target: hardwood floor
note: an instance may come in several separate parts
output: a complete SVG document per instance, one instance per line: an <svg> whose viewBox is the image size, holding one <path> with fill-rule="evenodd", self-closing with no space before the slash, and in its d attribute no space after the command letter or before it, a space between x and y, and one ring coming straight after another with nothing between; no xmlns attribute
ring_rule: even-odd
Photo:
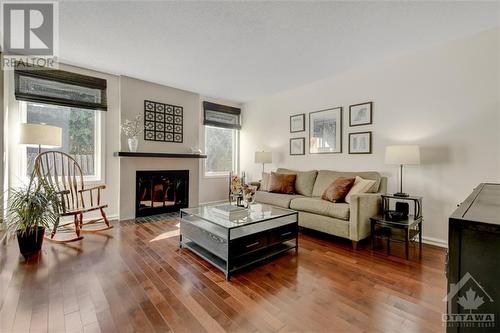
<svg viewBox="0 0 500 333"><path fill-rule="evenodd" d="M179 250L177 220L138 224L133 221L114 223L115 228L98 234L86 234L82 241L66 244L56 244L45 241L41 255L26 262L20 256L15 240L0 248L0 332L280 332L444 332L440 315L447 310L442 300L446 293L444 269L444 249L424 245L422 260L414 259L408 262L397 256L388 257L382 252L372 253L366 244L361 244L357 251L352 250L351 243L337 239L326 239L313 234L301 234L298 256L293 251L252 270L235 275L230 282L224 281L223 274L187 250Z"/></svg>

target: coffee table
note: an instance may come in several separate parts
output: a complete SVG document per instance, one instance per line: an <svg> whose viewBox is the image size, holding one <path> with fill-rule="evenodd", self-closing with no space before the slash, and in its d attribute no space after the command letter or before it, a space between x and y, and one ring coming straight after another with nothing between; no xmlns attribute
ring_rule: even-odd
<svg viewBox="0 0 500 333"><path fill-rule="evenodd" d="M180 248L187 248L201 257L222 271L228 281L233 273L292 249L298 250L298 212L269 205L257 203L250 205L249 209L233 218L226 217L214 211L214 205L205 205L194 208L181 209L180 230Z"/></svg>

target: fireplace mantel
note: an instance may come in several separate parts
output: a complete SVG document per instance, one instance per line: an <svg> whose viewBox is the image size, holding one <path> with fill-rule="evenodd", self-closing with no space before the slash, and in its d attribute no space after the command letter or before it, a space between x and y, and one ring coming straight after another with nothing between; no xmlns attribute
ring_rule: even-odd
<svg viewBox="0 0 500 333"><path fill-rule="evenodd" d="M125 152L119 151L121 152L115 152L114 155L116 157L125 157L148 158L190 158L203 159L208 157L205 155L200 154L184 153L164 153L142 152Z"/></svg>

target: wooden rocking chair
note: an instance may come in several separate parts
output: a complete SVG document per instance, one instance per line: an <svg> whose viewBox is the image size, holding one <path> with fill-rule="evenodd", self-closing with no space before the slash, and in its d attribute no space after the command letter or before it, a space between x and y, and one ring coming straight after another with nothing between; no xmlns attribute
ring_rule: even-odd
<svg viewBox="0 0 500 333"><path fill-rule="evenodd" d="M57 151L48 151L38 155L35 160L34 165L34 169L37 176L51 186L61 195L63 209L59 217L73 216L73 221L68 222L54 226L47 238L53 241L60 242L69 242L82 239L81 232L94 232L106 230L113 227L109 222L104 211L109 205L101 203L101 190L106 188L104 184L89 188L84 187L83 173L78 163L70 156L64 153ZM82 214L100 210L101 217L84 223ZM90 202L86 202L85 197L89 198ZM74 234L68 237L68 232ZM105 222L102 224L97 224L97 222ZM55 234L59 232L58 238Z"/></svg>

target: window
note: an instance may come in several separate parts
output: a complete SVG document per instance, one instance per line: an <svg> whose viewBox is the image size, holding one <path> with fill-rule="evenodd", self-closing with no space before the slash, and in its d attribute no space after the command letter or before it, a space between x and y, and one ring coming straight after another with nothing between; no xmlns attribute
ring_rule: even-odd
<svg viewBox="0 0 500 333"><path fill-rule="evenodd" d="M237 169L236 160L237 162L237 149L238 131L234 129L223 128L219 127L205 126L205 152L207 156L205 163L205 176L225 176L230 172Z"/></svg>
<svg viewBox="0 0 500 333"><path fill-rule="evenodd" d="M99 131L100 113L95 110L64 106L29 102L22 102L22 107L25 111L26 119L26 123L43 123L62 128L62 147L47 149L42 149L42 151L51 150L56 150L61 151L70 155L78 162L82 169L85 178L89 180L99 180L101 172L100 163ZM23 166L27 176L32 173L34 161L38 153L38 147L27 146L26 151L26 162Z"/></svg>

